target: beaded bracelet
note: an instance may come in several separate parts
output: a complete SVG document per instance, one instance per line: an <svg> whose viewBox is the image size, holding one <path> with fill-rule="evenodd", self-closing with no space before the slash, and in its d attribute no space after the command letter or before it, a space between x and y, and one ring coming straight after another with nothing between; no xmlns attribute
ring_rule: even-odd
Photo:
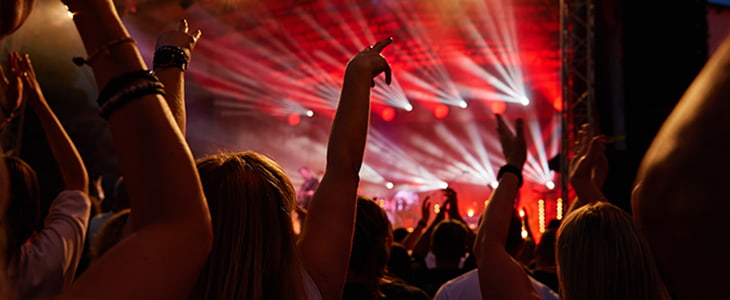
<svg viewBox="0 0 730 300"><path fill-rule="evenodd" d="M189 61L189 57L182 48L176 46L166 45L160 47L155 51L153 61L153 68L160 68L175 67L179 68L183 71L186 71Z"/></svg>
<svg viewBox="0 0 730 300"><path fill-rule="evenodd" d="M517 176L518 178L518 187L521 187L523 184L523 180L522 171L518 168L514 166L507 164L502 166L499 170L497 178L499 181L505 173L511 173Z"/></svg>
<svg viewBox="0 0 730 300"><path fill-rule="evenodd" d="M161 82L157 81L144 80L123 88L109 98L99 109L99 113L103 118L108 120L111 114L132 100L139 98L146 95L155 94L165 95L164 86Z"/></svg>
<svg viewBox="0 0 730 300"><path fill-rule="evenodd" d="M91 65L92 61L100 55L102 54L109 55L111 48L121 44L127 43L131 43L136 44L136 42L132 37L125 36L118 39L110 41L100 46L90 55L85 59L82 57L75 57L71 60L78 66L83 66L84 64Z"/></svg>

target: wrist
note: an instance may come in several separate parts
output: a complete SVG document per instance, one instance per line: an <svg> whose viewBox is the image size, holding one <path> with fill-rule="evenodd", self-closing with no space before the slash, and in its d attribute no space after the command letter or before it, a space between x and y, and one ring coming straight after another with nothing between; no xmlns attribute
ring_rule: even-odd
<svg viewBox="0 0 730 300"><path fill-rule="evenodd" d="M183 48L176 46L169 45L165 45L160 47L155 51L153 61L153 68L168 68L175 67L183 71L186 71L190 58L189 54Z"/></svg>
<svg viewBox="0 0 730 300"><path fill-rule="evenodd" d="M523 181L522 172L521 168L515 167L516 166L509 164L507 164L502 166L499 170L497 177L499 181L503 176L504 175L508 173L512 174L516 176L518 180L518 187L520 187L523 185Z"/></svg>

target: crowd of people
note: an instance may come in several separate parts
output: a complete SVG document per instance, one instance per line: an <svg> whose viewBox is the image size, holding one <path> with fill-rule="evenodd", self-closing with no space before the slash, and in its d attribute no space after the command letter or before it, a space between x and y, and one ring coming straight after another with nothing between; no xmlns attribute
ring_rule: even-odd
<svg viewBox="0 0 730 300"><path fill-rule="evenodd" d="M569 299L727 299L728 237L730 202L719 187L730 182L730 176L720 168L710 168L710 164L730 166L730 122L730 38L717 50L665 123L645 157L637 175L632 199L633 215L610 203L601 190L609 168L604 137L585 126L578 132L569 171L570 184L576 194L563 220L552 220L534 249L525 247L520 219L514 204L523 181L522 169L528 155L522 119L495 114L494 121L505 164L498 170L498 182L475 231L468 227L458 208L457 192L452 187L436 191L422 200L421 219L412 231L393 227L385 210L373 199L358 194L359 175L368 135L371 90L381 72L390 85L392 69L382 54L394 40L387 37L354 54L346 64L340 97L329 135L325 170L320 180L306 168L299 169L306 182L297 190L281 166L268 156L253 151L225 152L194 158L186 142L185 73L203 31L190 29L186 20L158 36L151 70L146 64L110 0L62 0L71 13L89 57L74 60L77 64L91 67L99 92L99 114L110 126L121 173L111 193L104 193L97 179L90 180L82 156L45 99L28 54L11 53L0 73L1 123L5 129L24 106L37 116L63 181L63 189L52 199L42 199L38 175L31 165L9 152L3 151L0 168L0 299ZM28 15L34 1L2 1L11 9L3 13L1 37L14 33ZM431 222L431 204L442 206ZM99 201L112 203L106 210L98 209ZM42 202L50 202L47 214L41 212ZM295 231L294 221L303 222Z"/></svg>

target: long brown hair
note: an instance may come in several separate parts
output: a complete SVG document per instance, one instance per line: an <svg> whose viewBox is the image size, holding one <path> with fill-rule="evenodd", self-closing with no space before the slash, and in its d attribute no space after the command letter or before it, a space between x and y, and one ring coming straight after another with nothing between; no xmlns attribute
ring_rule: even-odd
<svg viewBox="0 0 730 300"><path fill-rule="evenodd" d="M569 300L592 299L662 299L665 294L653 256L648 245L639 234L631 216L621 209L607 202L599 202L583 206L571 213L564 219L558 232L556 249L557 255L558 274L560 281L561 299Z"/></svg>
<svg viewBox="0 0 730 300"><path fill-rule="evenodd" d="M259 153L248 151L235 153L220 153L197 160L198 169L211 214L214 234L213 248L194 288L190 295L189 299L304 299L303 270L295 248L295 240L290 213L296 205L294 188L281 167L271 159Z"/></svg>

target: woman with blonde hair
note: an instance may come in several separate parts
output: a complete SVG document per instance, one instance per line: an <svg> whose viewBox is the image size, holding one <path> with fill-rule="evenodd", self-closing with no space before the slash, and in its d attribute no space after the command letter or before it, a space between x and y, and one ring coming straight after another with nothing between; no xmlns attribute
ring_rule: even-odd
<svg viewBox="0 0 730 300"><path fill-rule="evenodd" d="M571 172L571 183L576 191L580 203L573 206L558 230L556 246L557 265L561 299L573 300L592 299L668 299L649 247L639 234L630 216L619 208L607 202L595 181L594 172L603 167L603 137L597 136L589 139L582 137L583 142L590 141L587 147L574 162ZM499 171L499 185L492 194L482 222L479 227L475 249L483 299L540 299L525 272L505 250L504 245L508 229L510 212L514 206L513 201L522 183L522 168L526 159L526 148L522 119L517 119L515 133L508 127L501 116L497 115L498 130L506 163Z"/></svg>
<svg viewBox="0 0 730 300"><path fill-rule="evenodd" d="M345 282L354 229L355 204L370 115L370 88L374 86L374 77L385 71L386 83L390 83L390 67L380 52L393 41L388 37L357 53L347 64L339 104L332 124L327 151L327 163L324 175L311 200L300 235L295 237L291 214L297 207L296 192L284 170L273 160L263 154L251 151L214 154L197 160L198 170L211 214L214 237L212 250L189 297L195 299L340 299ZM181 130L185 132L184 99L178 96L182 91L185 68L174 64L167 65L155 64L155 71L166 85L166 99ZM158 38L156 55L174 48L189 60L201 31L188 33L187 23L181 22L179 29L165 33Z"/></svg>

